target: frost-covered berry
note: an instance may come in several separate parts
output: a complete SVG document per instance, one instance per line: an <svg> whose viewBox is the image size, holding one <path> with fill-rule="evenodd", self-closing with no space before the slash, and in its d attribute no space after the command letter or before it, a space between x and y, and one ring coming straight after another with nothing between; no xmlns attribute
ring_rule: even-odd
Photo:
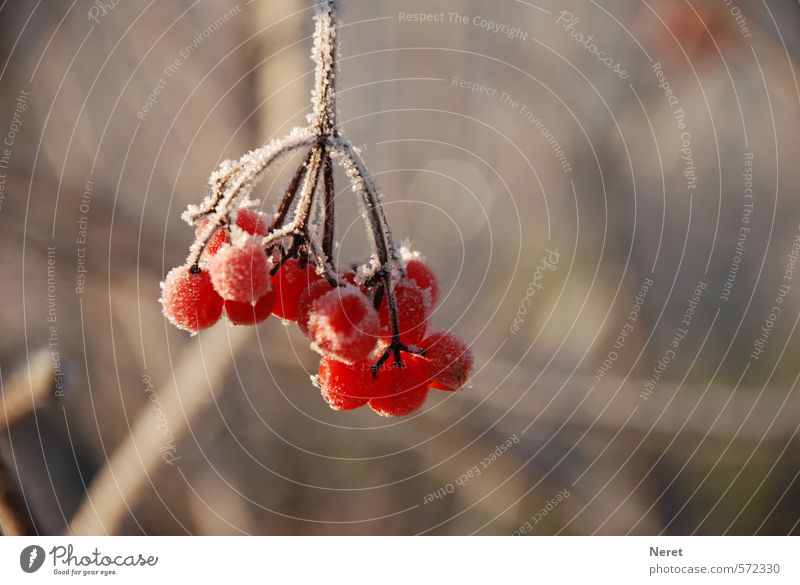
<svg viewBox="0 0 800 585"><path fill-rule="evenodd" d="M254 210L246 208L240 208L236 214L236 225L248 234L253 235L265 236L267 234L268 228L267 224L263 216L258 212Z"/></svg>
<svg viewBox="0 0 800 585"><path fill-rule="evenodd" d="M420 357L412 354L403 354L403 368L391 360L382 366L374 380L373 396L369 401L369 407L378 414L384 416L404 416L412 413L422 407L427 397L428 391L426 384L428 378L427 373L427 366Z"/></svg>
<svg viewBox="0 0 800 585"><path fill-rule="evenodd" d="M263 249L255 241L247 241L241 246L225 246L209 260L208 268L212 283L216 291L223 299L227 300L250 303L258 299L270 290L269 270L266 256Z"/></svg>
<svg viewBox="0 0 800 585"><path fill-rule="evenodd" d="M309 336L308 320L314 304L318 298L332 290L332 288L325 278L313 282L301 293L297 309L296 322L305 335Z"/></svg>
<svg viewBox="0 0 800 585"><path fill-rule="evenodd" d="M420 258L411 258L406 265L406 271L407 277L418 285L420 289L429 291L431 298L432 307L437 305L439 296L439 287L437 279L433 271L428 264Z"/></svg>
<svg viewBox="0 0 800 585"><path fill-rule="evenodd" d="M255 304L233 301L225 301L224 306L226 314L230 322L236 325L255 325L267 319L272 313L273 308L275 304L275 295L274 291L270 290L259 298Z"/></svg>
<svg viewBox="0 0 800 585"><path fill-rule="evenodd" d="M400 336L403 343L414 345L419 344L425 334L429 317L432 309L431 298L429 291L421 289L416 282L409 280L403 280L394 287L397 308ZM391 336L392 332L388 299L384 296L380 306L381 334L385 337Z"/></svg>
<svg viewBox="0 0 800 585"><path fill-rule="evenodd" d="M180 266L172 269L161 284L162 293L161 300L163 312L170 322L177 327L194 333L211 326L218 321L222 313L223 301L213 288L208 272L203 270L195 270L187 266Z"/></svg>
<svg viewBox="0 0 800 585"><path fill-rule="evenodd" d="M359 288L349 284L342 287L336 287L323 294L314 302L308 317L308 328L310 336L323 351L336 357L342 361L353 362L365 358L374 349L380 333L380 319L369 298L364 295Z"/></svg>
<svg viewBox="0 0 800 585"><path fill-rule="evenodd" d="M271 280L273 288L276 294L276 304L273 310L274 314L283 319L295 321L297 317L298 304L303 291L309 288L311 283L322 279L315 271L311 264L301 268L297 260L293 259L284 263Z"/></svg>
<svg viewBox="0 0 800 585"><path fill-rule="evenodd" d="M350 410L366 405L372 393L374 386L374 381L371 375L370 364L364 360L351 365L329 358L324 358L320 361L319 372L316 381L323 397L330 407L336 410Z"/></svg>
<svg viewBox="0 0 800 585"><path fill-rule="evenodd" d="M261 214L255 211L244 208L238 211L236 218L236 225L245 232L252 235L264 236L267 232L267 224ZM226 229L216 229L205 247L204 254L209 257L215 255L224 244L231 242ZM196 238L200 238L203 234L209 223L210 219L203 219L195 230L195 234Z"/></svg>
<svg viewBox="0 0 800 585"><path fill-rule="evenodd" d="M217 229L210 238L204 250L204 256L209 257L215 255L224 244L229 243L230 240L226 231L222 229ZM204 229L204 225L200 225L196 230L196 237L199 238L202 236Z"/></svg>
<svg viewBox="0 0 800 585"><path fill-rule="evenodd" d="M462 339L452 334L443 332L430 333L420 344L425 350L425 359L430 379L428 383L429 387L441 390L454 391L464 386L468 380L472 370L474 358L471 350Z"/></svg>

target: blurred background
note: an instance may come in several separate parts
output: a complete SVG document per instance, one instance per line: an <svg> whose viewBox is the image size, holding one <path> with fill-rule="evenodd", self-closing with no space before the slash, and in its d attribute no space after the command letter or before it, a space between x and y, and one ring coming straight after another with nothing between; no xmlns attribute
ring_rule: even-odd
<svg viewBox="0 0 800 585"><path fill-rule="evenodd" d="M2 256L0 362L4 416L0 418L0 529L11 533L170 534L800 534L800 401L797 326L800 315L800 164L800 93L798 86L800 7L794 0L498 1L344 1L341 32L340 121L381 185L396 239L408 239L436 268L443 289L433 326L462 335L476 351L476 372L468 388L454 394L436 393L414 416L384 420L368 410L332 412L309 381L319 360L299 331L273 318L249 330L220 323L193 339L169 325L159 311L159 280L184 259L193 234L179 213L203 197L208 175L217 165L304 123L313 73L309 57L312 9L309 0L215 0L144 2L0 2L0 252ZM351 192L339 192L341 258L364 256L366 245ZM255 194L270 212L296 158L269 175Z"/></svg>

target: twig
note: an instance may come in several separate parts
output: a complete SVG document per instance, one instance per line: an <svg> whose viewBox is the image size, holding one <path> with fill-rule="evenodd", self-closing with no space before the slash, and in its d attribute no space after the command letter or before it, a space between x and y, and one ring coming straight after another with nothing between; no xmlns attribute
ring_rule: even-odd
<svg viewBox="0 0 800 585"><path fill-rule="evenodd" d="M0 465L0 531L7 536L31 536L37 534L37 530L31 519L24 501L17 492L15 479Z"/></svg>
<svg viewBox="0 0 800 585"><path fill-rule="evenodd" d="M116 449L105 466L93 480L88 492L66 532L75 535L102 535L119 533L138 503L143 491L166 466L159 449L163 441L162 435L153 431L153 412L148 404L144 405L127 438ZM190 425L223 389L225 377L234 357L247 340L251 330L244 328L216 328L197 338L184 350L170 380L158 387L161 409L166 415L176 444L185 436ZM209 346L217 351L208 351Z"/></svg>
<svg viewBox="0 0 800 585"><path fill-rule="evenodd" d="M191 223L204 211L215 210L190 250L190 264L197 271L203 251L217 230L228 223L234 210L252 191L260 176L280 155L305 146L310 147L302 165L295 172L278 206L271 225L261 243L268 255L280 246L281 256L271 270L273 275L289 258L298 257L302 266L312 256L319 274L323 274L332 286L341 283L332 259L335 224L332 157L343 167L362 206L362 215L371 234L371 257L359 274L363 285L372 292L376 309L385 298L388 309L391 332L391 342L373 368L373 375L377 375L381 365L391 357L402 367L401 352L421 352L401 343L395 286L398 280L406 276L403 262L395 245L382 203L380 193L357 149L337 129L336 83L338 58L337 35L338 0L318 0L315 5L315 27L312 59L315 64L314 85L311 92L312 109L308 127L296 129L286 138L273 141L258 150L244 155L237 161L224 161L210 179L211 185L216 187L216 194L199 207L191 206L183 217ZM320 183L324 185L325 197L319 214L314 217L317 190ZM321 228L315 224L320 216L324 219ZM283 247L286 239L292 240L287 250ZM293 208L293 218L286 221Z"/></svg>
<svg viewBox="0 0 800 585"><path fill-rule="evenodd" d="M273 222L270 227L270 231L282 226L291 207L294 202L296 194L311 158L312 152L309 150L302 165L298 167L278 206L274 216Z"/></svg>
<svg viewBox="0 0 800 585"><path fill-rule="evenodd" d="M52 363L49 351L43 349L33 355L27 368L18 372L3 385L2 392L2 409L0 413L0 433L26 418L35 410L46 404L50 400L54 382Z"/></svg>
<svg viewBox="0 0 800 585"><path fill-rule="evenodd" d="M44 349L36 353L30 361L28 367L17 372L4 384L0 375L2 387L2 410L0 418L0 432L8 433L10 429L48 402L55 382L50 352ZM37 531L26 502L18 490L18 481L13 472L7 468L4 460L0 456L0 528L4 535L35 535Z"/></svg>
<svg viewBox="0 0 800 585"><path fill-rule="evenodd" d="M324 215L324 228L322 242L322 251L328 261L332 258L335 229L335 191L333 169L331 158L327 157L325 161L323 169L325 194L323 211Z"/></svg>
<svg viewBox="0 0 800 585"><path fill-rule="evenodd" d="M271 141L262 147L243 156L235 166L228 161L212 175L209 181L212 185L217 185L221 177L227 177L231 172L231 166L240 169L235 184L227 188L224 197L215 196L210 200L214 202L215 212L209 216L209 220L203 231L190 248L189 263L196 266L199 262L203 251L208 244L216 230L226 223L235 203L250 194L260 180L261 173L281 157L311 143L312 135L307 128L296 128L284 139ZM191 224L195 223L199 214L210 205L208 200L199 206L190 206L182 217Z"/></svg>

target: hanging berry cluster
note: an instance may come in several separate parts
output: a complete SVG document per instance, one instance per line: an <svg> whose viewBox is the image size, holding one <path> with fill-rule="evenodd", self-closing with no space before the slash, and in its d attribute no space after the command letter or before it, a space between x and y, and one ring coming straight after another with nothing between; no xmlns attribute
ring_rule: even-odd
<svg viewBox="0 0 800 585"><path fill-rule="evenodd" d="M357 149L341 134L336 122L337 0L322 0L316 4L314 46L315 80L307 126L293 129L287 137L272 141L234 161L226 159L210 177L211 192L200 205L190 205L182 216L196 231L186 264L170 270L161 286L163 313L174 325L193 334L215 324L224 314L233 325L255 325L273 314L286 321L295 321L322 356L318 375L313 378L327 403L336 410L351 410L367 404L381 416L403 416L421 408L430 389L453 391L465 385L474 362L469 347L456 336L443 332L428 332L428 322L440 292L434 272L418 253L396 247L381 203L381 196ZM338 270L333 260L335 225L334 162L341 166L361 203L361 213L370 234L371 253L368 260ZM249 196L267 171L279 158L302 149L304 160L292 177L271 217L261 214Z"/></svg>

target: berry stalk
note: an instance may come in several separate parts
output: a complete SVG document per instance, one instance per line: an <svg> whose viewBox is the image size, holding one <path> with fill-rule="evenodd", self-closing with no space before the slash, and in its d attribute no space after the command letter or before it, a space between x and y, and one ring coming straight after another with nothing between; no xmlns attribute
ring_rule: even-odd
<svg viewBox="0 0 800 585"><path fill-rule="evenodd" d="M162 284L163 311L173 324L194 334L212 325L224 315L233 325L255 325L273 314L287 321L295 321L324 356L317 382L327 402L336 409L355 408L367 403L378 414L396 416L407 414L421 407L429 389L455 390L465 384L472 362L467 346L448 337L426 337L428 322L438 295L437 278L418 253L396 248L379 190L357 148L342 133L337 124L336 80L338 65L338 0L319 0L315 3L313 57L315 71L307 126L293 129L286 137L273 140L235 160L224 160L209 179L210 193L199 205L191 205L182 217L197 230L185 265L172 270ZM334 164L340 166L360 204L362 217L369 234L369 259L340 272L334 262L336 203ZM299 151L304 153L270 219L257 211L249 197L267 171L279 158ZM358 388L357 396L346 396L347 387Z"/></svg>

